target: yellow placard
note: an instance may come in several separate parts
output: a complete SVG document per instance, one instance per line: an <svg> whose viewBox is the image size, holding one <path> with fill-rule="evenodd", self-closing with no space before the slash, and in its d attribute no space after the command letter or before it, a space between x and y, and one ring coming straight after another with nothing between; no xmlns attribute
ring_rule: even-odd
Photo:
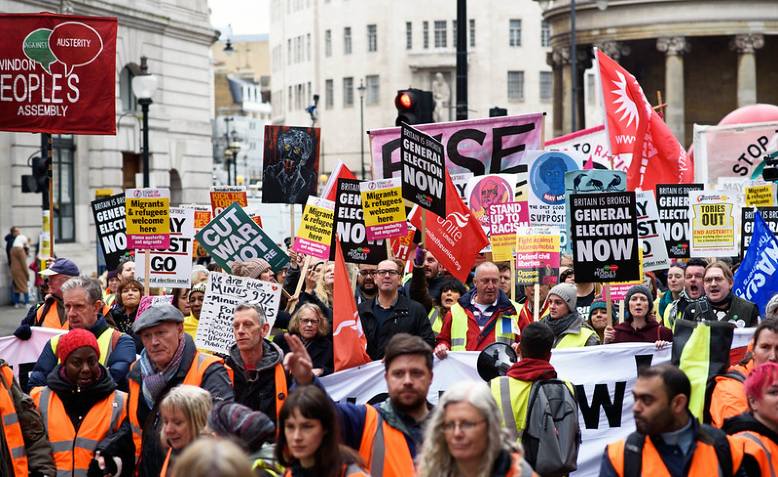
<svg viewBox="0 0 778 477"><path fill-rule="evenodd" d="M492 260L495 262L501 262L513 260L513 254L516 241L514 234L502 234L500 235L490 235L490 241L492 249Z"/></svg>
<svg viewBox="0 0 778 477"><path fill-rule="evenodd" d="M363 182L360 187L363 214L368 240L376 240L404 235L407 231L405 206L402 197L400 178L393 178L383 180Z"/></svg>
<svg viewBox="0 0 778 477"><path fill-rule="evenodd" d="M97 188L95 192L95 198L97 199L102 198L109 197L113 195L113 189L109 188Z"/></svg>
<svg viewBox="0 0 778 477"><path fill-rule="evenodd" d="M334 203L335 202L312 196L307 201L299 228L292 249L298 252L324 259L329 259L331 239L334 219Z"/></svg>
<svg viewBox="0 0 778 477"><path fill-rule="evenodd" d="M147 189L128 189L125 194L126 228L129 249L166 249L169 245L170 230L169 189Z"/></svg>
<svg viewBox="0 0 778 477"><path fill-rule="evenodd" d="M745 186L745 205L749 207L752 206L760 207L767 206L775 206L775 192L773 184L761 184L757 185Z"/></svg>

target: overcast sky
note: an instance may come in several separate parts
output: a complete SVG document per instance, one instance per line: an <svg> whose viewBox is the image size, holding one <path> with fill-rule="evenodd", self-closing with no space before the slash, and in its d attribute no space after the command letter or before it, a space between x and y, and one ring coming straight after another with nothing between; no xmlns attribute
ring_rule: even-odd
<svg viewBox="0 0 778 477"><path fill-rule="evenodd" d="M229 33L229 25L231 25L233 35L241 35L269 33L269 0L209 0L209 5L211 9L211 24L223 34Z"/></svg>

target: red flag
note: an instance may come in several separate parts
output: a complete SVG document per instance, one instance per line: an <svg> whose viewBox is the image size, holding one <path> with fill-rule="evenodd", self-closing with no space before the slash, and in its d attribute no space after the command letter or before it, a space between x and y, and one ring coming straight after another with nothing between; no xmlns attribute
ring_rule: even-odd
<svg viewBox="0 0 778 477"><path fill-rule="evenodd" d="M608 133L613 155L632 154L632 159L627 172L627 190L639 188L643 190L654 190L657 184L668 184L689 183L693 181L693 163L687 156L684 149L661 118L652 108L636 79L624 68L597 49L596 54Z"/></svg>
<svg viewBox="0 0 778 477"><path fill-rule="evenodd" d="M336 248L334 277L333 318L333 338L334 370L338 371L369 363L371 359L366 352L366 338L363 332L348 274L341 246L340 240L336 240Z"/></svg>
<svg viewBox="0 0 778 477"><path fill-rule="evenodd" d="M425 246L452 275L461 281L465 282L478 254L489 242L482 228L480 223L459 196L447 170L446 173L446 207L448 214L444 219L433 213L416 207L409 221L418 229L422 227L422 213L426 213L426 232L423 238Z"/></svg>
<svg viewBox="0 0 778 477"><path fill-rule="evenodd" d="M352 179L356 179L356 177L344 163L341 160L334 169L325 185L322 193L320 196L332 201L336 201L337 187L337 180L341 178Z"/></svg>

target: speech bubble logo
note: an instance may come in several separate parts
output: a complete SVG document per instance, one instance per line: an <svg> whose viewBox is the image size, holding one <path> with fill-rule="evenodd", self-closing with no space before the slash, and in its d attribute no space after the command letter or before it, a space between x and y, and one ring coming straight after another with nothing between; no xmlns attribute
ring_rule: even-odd
<svg viewBox="0 0 778 477"><path fill-rule="evenodd" d="M76 66L84 66L95 60L102 51L103 47L102 39L96 30L90 26L80 22L65 22L58 25L53 29L49 38L49 46L53 54L66 68L66 75L70 74Z"/></svg>
<svg viewBox="0 0 778 477"><path fill-rule="evenodd" d="M23 41L23 50L26 57L32 61L39 63L46 72L51 74L50 65L58 60L50 50L49 45L50 35L52 34L52 30L44 28L40 28L33 31L27 35Z"/></svg>

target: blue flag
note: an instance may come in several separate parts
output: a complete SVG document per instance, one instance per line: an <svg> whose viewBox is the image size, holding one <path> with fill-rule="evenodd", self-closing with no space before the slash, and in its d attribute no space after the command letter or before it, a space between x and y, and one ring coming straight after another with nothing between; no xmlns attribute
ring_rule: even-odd
<svg viewBox="0 0 778 477"><path fill-rule="evenodd" d="M754 217L754 232L744 258L734 275L733 294L756 304L759 309L761 316L765 317L765 309L768 302L778 291L778 241L764 221L761 215L758 211Z"/></svg>

